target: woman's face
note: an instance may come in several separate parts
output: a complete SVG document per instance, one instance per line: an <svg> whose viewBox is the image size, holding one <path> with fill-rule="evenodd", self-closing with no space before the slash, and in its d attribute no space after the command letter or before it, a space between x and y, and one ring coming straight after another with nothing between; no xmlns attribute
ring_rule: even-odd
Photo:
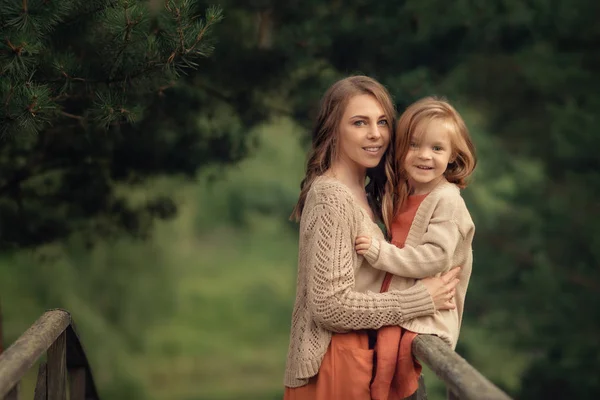
<svg viewBox="0 0 600 400"><path fill-rule="evenodd" d="M367 94L361 94L353 97L349 100L339 125L339 137L338 160L352 168L364 169L377 167L390 142L391 129L388 121L380 104L374 96Z"/></svg>

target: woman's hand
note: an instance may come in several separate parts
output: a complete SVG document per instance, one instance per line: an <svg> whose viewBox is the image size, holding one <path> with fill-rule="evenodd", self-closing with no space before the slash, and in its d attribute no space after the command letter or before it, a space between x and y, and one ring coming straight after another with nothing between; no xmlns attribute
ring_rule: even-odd
<svg viewBox="0 0 600 400"><path fill-rule="evenodd" d="M455 286L459 283L459 279L456 278L461 269L460 267L456 267L438 277L429 277L420 280L426 287L434 302L436 310L447 310L457 308L453 300L455 292Z"/></svg>

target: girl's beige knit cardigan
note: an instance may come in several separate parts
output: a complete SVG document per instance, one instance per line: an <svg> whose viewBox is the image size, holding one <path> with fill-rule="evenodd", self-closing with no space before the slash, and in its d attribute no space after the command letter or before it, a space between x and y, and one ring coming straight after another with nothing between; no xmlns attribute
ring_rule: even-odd
<svg viewBox="0 0 600 400"><path fill-rule="evenodd" d="M455 266L462 266L458 276L460 280L454 297L456 309L437 312L433 315L404 322L399 325L416 333L437 335L454 349L458 339L467 289L472 271L472 244L475 228L464 201L457 186L444 180L433 189L420 204L409 231L404 247L400 249L382 239L374 239L364 258L374 267L394 274L389 288L399 290L412 287L417 279L432 276L437 276Z"/></svg>
<svg viewBox="0 0 600 400"><path fill-rule="evenodd" d="M378 239L384 239L383 233L355 200L351 192L345 185L333 178L321 176L314 181L308 193L300 224L298 268L295 305L292 316L289 348L287 357L284 384L289 387L298 387L306 384L309 378L317 374L321 362L330 342L332 332L343 332L362 329L376 329L386 325L399 325L413 318L435 314L433 300L423 284L419 283L402 291L394 290L384 293L379 293L385 272L374 269L362 256L357 255L354 246L355 238L360 234L366 234Z"/></svg>

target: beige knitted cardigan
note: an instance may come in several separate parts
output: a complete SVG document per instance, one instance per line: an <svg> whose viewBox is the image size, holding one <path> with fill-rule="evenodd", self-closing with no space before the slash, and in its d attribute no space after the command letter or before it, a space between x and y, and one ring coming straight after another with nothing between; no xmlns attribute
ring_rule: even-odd
<svg viewBox="0 0 600 400"><path fill-rule="evenodd" d="M454 349L457 343L464 307L465 298L472 269L472 244L475 228L459 189L456 185L443 181L428 194L419 206L403 248L401 249L381 239L374 239L365 256L372 266L395 275L390 285L390 289L402 290L413 286L417 279L441 274L455 266L462 266L459 276L460 281L456 288L455 300L456 308L452 310L437 311L434 315L403 322L399 325L416 333L437 335Z"/></svg>
<svg viewBox="0 0 600 400"><path fill-rule="evenodd" d="M374 268L354 251L354 242L358 234L369 234L378 239L383 239L383 233L356 201L350 191L345 185L333 178L321 176L314 181L308 193L300 224L298 268L296 298L292 316L289 348L287 357L284 384L289 387L298 387L308 383L308 379L318 373L321 362L330 342L332 332L343 332L362 329L376 329L386 325L398 325L416 317L431 315L435 312L434 304L424 285L420 283L401 291L394 290L384 293L378 293L385 273Z"/></svg>

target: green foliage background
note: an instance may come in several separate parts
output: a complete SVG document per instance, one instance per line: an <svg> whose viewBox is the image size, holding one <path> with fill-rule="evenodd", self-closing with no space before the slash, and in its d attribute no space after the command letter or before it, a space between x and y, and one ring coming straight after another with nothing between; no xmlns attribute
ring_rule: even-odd
<svg viewBox="0 0 600 400"><path fill-rule="evenodd" d="M600 317L599 229L600 169L598 124L600 49L597 1L505 0L444 2L436 0L378 1L220 1L225 16L192 58L183 57L187 43L194 43L211 2L190 0L162 1L105 0L52 2L0 0L0 31L6 40L0 42L0 128L5 134L0 143L0 293L6 340L12 342L47 308L62 307L72 311L105 399L279 399L294 289L298 228L287 220L298 193L311 120L322 92L337 78L360 72L379 79L391 90L399 110L422 95L445 94L467 119L481 159L472 183L463 193L476 224L475 259L459 353L516 399L597 399L600 395ZM135 27L135 47L122 46L128 12L143 17ZM182 48L178 39L177 9L190 22ZM430 398L443 398L443 387L428 373ZM85 24L57 24L64 15L84 17ZM50 8L27 21L24 4L35 10ZM157 50L154 40L164 34L164 44ZM15 43L23 44L23 57L16 55ZM27 381L32 393L33 370ZM103 12L92 18L94 7Z"/></svg>
<svg viewBox="0 0 600 400"><path fill-rule="evenodd" d="M78 326L93 366L98 385L106 398L183 399L273 399L282 397L281 383L289 332L289 320L294 297L297 248L297 227L285 218L295 202L304 166L303 130L288 119L276 119L255 129L260 144L247 159L218 173L216 181L210 170L195 183L163 178L131 194L132 198L172 192L181 209L174 220L157 224L152 238L143 243L126 239L100 243L90 252L74 240L63 246L48 246L33 252L20 252L2 259L0 266L0 291L5 299L19 299L18 305L3 300L8 338L16 338L49 304L71 310ZM463 329L459 351L485 375L507 390L518 391L521 374L531 357L512 348L510 329L498 332L485 329L475 323L467 323ZM430 399L444 398L443 386L430 371L425 371ZM476 268L473 279L475 292L478 278L486 272ZM480 166L482 171L492 166L483 159ZM474 184L470 195L477 196Z"/></svg>

